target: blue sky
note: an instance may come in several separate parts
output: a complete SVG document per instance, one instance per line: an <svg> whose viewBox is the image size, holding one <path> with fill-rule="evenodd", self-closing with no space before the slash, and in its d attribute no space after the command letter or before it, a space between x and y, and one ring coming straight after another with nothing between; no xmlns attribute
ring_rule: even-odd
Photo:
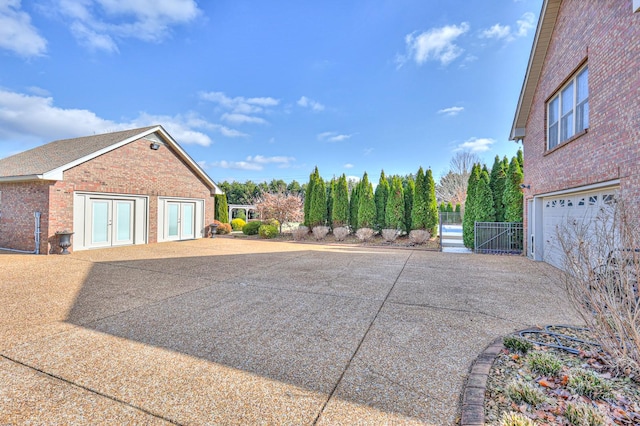
<svg viewBox="0 0 640 426"><path fill-rule="evenodd" d="M508 138L534 35L542 0L351 0L326 0L319 2L239 0L44 0L38 1L0 0L0 158L58 139L157 124L161 124L215 180L262 181L276 179L305 181L316 164L325 179L335 175L361 176L367 170L375 182L382 168L388 174L411 174L421 166L431 168L436 178L446 172L450 158L459 150L474 151L491 166L495 154L513 156L519 147Z"/></svg>

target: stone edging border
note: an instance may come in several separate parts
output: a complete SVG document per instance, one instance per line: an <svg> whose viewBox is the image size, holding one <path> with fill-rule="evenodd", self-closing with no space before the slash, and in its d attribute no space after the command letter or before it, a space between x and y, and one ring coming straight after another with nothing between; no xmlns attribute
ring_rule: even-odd
<svg viewBox="0 0 640 426"><path fill-rule="evenodd" d="M460 423L461 426L483 426L485 418L484 413L484 403L486 384L490 370L496 357L504 347L503 344L503 337L498 337L477 357L472 366L468 377L466 381L462 397L462 405Z"/></svg>

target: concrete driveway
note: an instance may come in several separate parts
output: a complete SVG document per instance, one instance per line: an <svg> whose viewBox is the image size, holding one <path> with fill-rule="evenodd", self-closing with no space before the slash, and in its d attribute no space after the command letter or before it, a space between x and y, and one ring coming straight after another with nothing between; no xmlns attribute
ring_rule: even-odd
<svg viewBox="0 0 640 426"><path fill-rule="evenodd" d="M0 424L285 424L296 425L405 424L454 425L464 380L473 360L496 337L537 324L579 323L577 317L568 308L554 268L519 257L467 255L393 249L380 249L220 238L80 252L67 256L0 255Z"/></svg>

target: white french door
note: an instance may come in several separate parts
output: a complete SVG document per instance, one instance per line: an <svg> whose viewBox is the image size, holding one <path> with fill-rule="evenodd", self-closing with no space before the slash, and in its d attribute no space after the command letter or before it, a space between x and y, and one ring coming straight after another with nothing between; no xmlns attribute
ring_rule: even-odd
<svg viewBox="0 0 640 426"><path fill-rule="evenodd" d="M195 216L196 210L194 202L178 202L168 201L166 204L166 221L164 229L166 233L165 238L167 240L182 240L195 238Z"/></svg>
<svg viewBox="0 0 640 426"><path fill-rule="evenodd" d="M134 234L134 201L130 200L98 199L90 199L90 247L103 247L133 244Z"/></svg>

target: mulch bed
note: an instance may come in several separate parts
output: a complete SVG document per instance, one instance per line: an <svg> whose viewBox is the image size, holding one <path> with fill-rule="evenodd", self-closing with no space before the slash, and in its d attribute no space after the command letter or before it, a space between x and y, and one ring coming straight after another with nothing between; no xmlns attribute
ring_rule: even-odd
<svg viewBox="0 0 640 426"><path fill-rule="evenodd" d="M562 370L556 375L551 377L537 374L530 369L528 359L532 352L524 354L506 349L502 350L495 359L486 384L485 401L485 425L499 425L503 413L508 412L520 413L533 420L535 425L574 425L567 418L566 408L568 404L581 403L596 409L604 418L605 423L579 423L574 426L596 424L611 425L640 425L640 388L638 382L631 377L617 376L607 368L606 355L596 346L581 342L573 339L589 342L593 340L588 330L561 326L548 327L548 331L565 335L560 344L553 334L541 333L525 334L526 339L542 343L533 346L533 350L553 354L562 364ZM613 396L605 399L599 398L592 398L572 392L567 385L569 370L576 367L580 367L586 370L593 371L610 385ZM515 380L530 384L544 393L547 401L536 406L522 402L516 403L508 395L507 389ZM567 346L574 349L578 353L571 353L565 350L548 346Z"/></svg>

